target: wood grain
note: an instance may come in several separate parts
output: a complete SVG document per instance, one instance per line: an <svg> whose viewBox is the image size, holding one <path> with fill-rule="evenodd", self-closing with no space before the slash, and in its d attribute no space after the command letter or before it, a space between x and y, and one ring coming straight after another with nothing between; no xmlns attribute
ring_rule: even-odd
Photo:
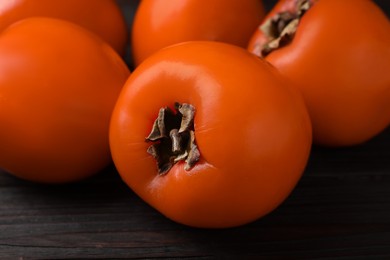
<svg viewBox="0 0 390 260"><path fill-rule="evenodd" d="M289 198L276 210L267 216L251 224L237 228L221 230L207 230L190 228L171 222L146 204L124 185L114 168L110 167L98 175L81 183L59 186L38 185L19 180L3 172L0 176L0 259L7 257L15 257L47 259L78 258L124 258L197 257L230 256L235 255L273 257L291 256L303 258L346 256L351 257L380 257L390 256L390 129L368 143L357 147L340 149L314 147L308 166L302 179Z"/></svg>

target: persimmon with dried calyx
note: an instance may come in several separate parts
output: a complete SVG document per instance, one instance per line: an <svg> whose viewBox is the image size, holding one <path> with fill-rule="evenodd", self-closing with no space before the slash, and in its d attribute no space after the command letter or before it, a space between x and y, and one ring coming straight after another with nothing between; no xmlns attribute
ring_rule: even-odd
<svg viewBox="0 0 390 260"><path fill-rule="evenodd" d="M36 16L47 17L62 19L75 23L95 33L108 43L120 54L124 56L128 36L126 23L118 4L113 0L25 0L0 0L0 32L12 24L23 19Z"/></svg>
<svg viewBox="0 0 390 260"><path fill-rule="evenodd" d="M121 89L129 75L127 66L114 50L94 34L75 24L66 21L49 18L27 18L12 25L0 34L0 167L19 178L42 183L61 183L81 180L97 173L109 165L111 161L108 138L109 122L114 105Z"/></svg>
<svg viewBox="0 0 390 260"><path fill-rule="evenodd" d="M291 80L303 95L312 121L313 129L313 139L315 143L330 146L346 146L360 144L372 138L389 126L390 120L390 76L388 72L390 67L390 24L389 20L379 7L372 1L362 0L318 0L314 1L302 0L281 0L270 13L253 36L248 47L249 51L264 58L273 65L285 76Z"/></svg>
<svg viewBox="0 0 390 260"><path fill-rule="evenodd" d="M209 42L189 42L165 48L152 55L133 71L121 92L112 115L109 134L111 151L116 168L126 184L143 199L170 219L189 226L212 228L233 227L251 222L270 212L283 202L298 182L306 165L311 146L311 126L308 114L301 95L295 90L267 63L239 47L223 43Z"/></svg>
<svg viewBox="0 0 390 260"><path fill-rule="evenodd" d="M257 26L264 17L264 8L261 0L231 0L227 1L223 0L209 0L205 1L193 0L142 0L136 12L132 28L131 47L135 65L140 64L143 60L156 51L167 46L181 42L197 40L209 41L217 41L224 42L240 46L245 48Z"/></svg>

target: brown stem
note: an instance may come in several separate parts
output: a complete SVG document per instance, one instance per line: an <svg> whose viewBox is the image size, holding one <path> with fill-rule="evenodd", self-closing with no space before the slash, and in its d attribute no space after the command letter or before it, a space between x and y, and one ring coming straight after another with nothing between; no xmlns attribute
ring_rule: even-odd
<svg viewBox="0 0 390 260"><path fill-rule="evenodd" d="M312 5L310 0L298 0L297 3L295 12L285 12L277 13L276 15L264 22L260 29L264 34L268 40L264 45L260 47L260 51L259 53L260 57L265 57L273 51L287 45L291 42L294 37L301 19L306 12L306 11L310 9Z"/></svg>
<svg viewBox="0 0 390 260"><path fill-rule="evenodd" d="M185 161L185 170L189 170L200 160L200 153L195 141L194 126L195 109L192 105L184 103L183 104L175 103L175 112L167 107L160 109L158 117L155 121L152 129L149 135L146 139L147 142L154 142L148 147L147 152L153 156L157 162L158 172L160 175L164 175L172 168L174 164L180 161Z"/></svg>

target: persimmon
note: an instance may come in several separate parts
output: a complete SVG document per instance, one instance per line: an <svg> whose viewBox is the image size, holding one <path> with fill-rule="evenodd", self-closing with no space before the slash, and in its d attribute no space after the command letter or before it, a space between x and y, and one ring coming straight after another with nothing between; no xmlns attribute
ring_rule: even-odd
<svg viewBox="0 0 390 260"><path fill-rule="evenodd" d="M313 126L313 137L315 143L328 146L347 146L360 144L372 138L389 126L390 120L390 24L389 20L379 7L372 1L364 0L321 0L313 1L283 0L278 3L261 25L253 36L249 45L248 50L265 59L273 65L285 76L291 80L303 95L309 111Z"/></svg>
<svg viewBox="0 0 390 260"><path fill-rule="evenodd" d="M128 36L126 23L123 15L115 0L28 0L0 0L0 32L13 23L22 19L35 16L40 16L63 19L76 23L92 31L98 35L111 45L117 52L123 55L125 51Z"/></svg>
<svg viewBox="0 0 390 260"><path fill-rule="evenodd" d="M164 47L181 42L196 40L215 41L220 41L240 46L244 48L248 45L249 39L264 16L265 11L261 0L231 0L227 1L223 0L209 0L205 1L193 0L142 0L138 7L133 21L131 42L132 54L135 66L139 64L147 57L156 51Z"/></svg>
<svg viewBox="0 0 390 260"><path fill-rule="evenodd" d="M211 228L233 227L251 222L270 212L283 202L300 179L308 159L311 145L311 126L309 117L301 95L286 82L273 67L241 48L230 44L206 41L184 43L164 48L152 55L133 71L123 88L115 106L110 125L110 145L114 163L124 182L144 200L170 219L189 226Z"/></svg>
<svg viewBox="0 0 390 260"><path fill-rule="evenodd" d="M109 122L114 105L121 89L129 74L127 66L115 51L96 35L73 23L52 18L27 18L12 25L0 33L0 168L22 179L45 183L61 183L75 181L88 177L100 171L111 163L108 136Z"/></svg>

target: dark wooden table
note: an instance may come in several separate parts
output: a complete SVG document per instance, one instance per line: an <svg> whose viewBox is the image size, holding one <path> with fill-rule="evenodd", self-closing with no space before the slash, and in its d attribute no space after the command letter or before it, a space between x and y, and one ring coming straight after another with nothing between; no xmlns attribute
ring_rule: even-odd
<svg viewBox="0 0 390 260"><path fill-rule="evenodd" d="M390 128L368 143L355 147L334 149L318 147L314 147L306 170L303 177L290 197L277 209L267 216L253 223L237 228L218 230L196 229L177 224L167 219L139 199L120 179L114 167L110 167L94 177L79 183L60 186L40 185L22 181L0 171L0 259L90 259L107 258L111 259L128 258L193 258L198 259L220 257L252 257L258 259L305 259L309 258L368 259L390 259ZM123 5L129 5L132 0L123 0ZM127 11L129 22L133 10Z"/></svg>

